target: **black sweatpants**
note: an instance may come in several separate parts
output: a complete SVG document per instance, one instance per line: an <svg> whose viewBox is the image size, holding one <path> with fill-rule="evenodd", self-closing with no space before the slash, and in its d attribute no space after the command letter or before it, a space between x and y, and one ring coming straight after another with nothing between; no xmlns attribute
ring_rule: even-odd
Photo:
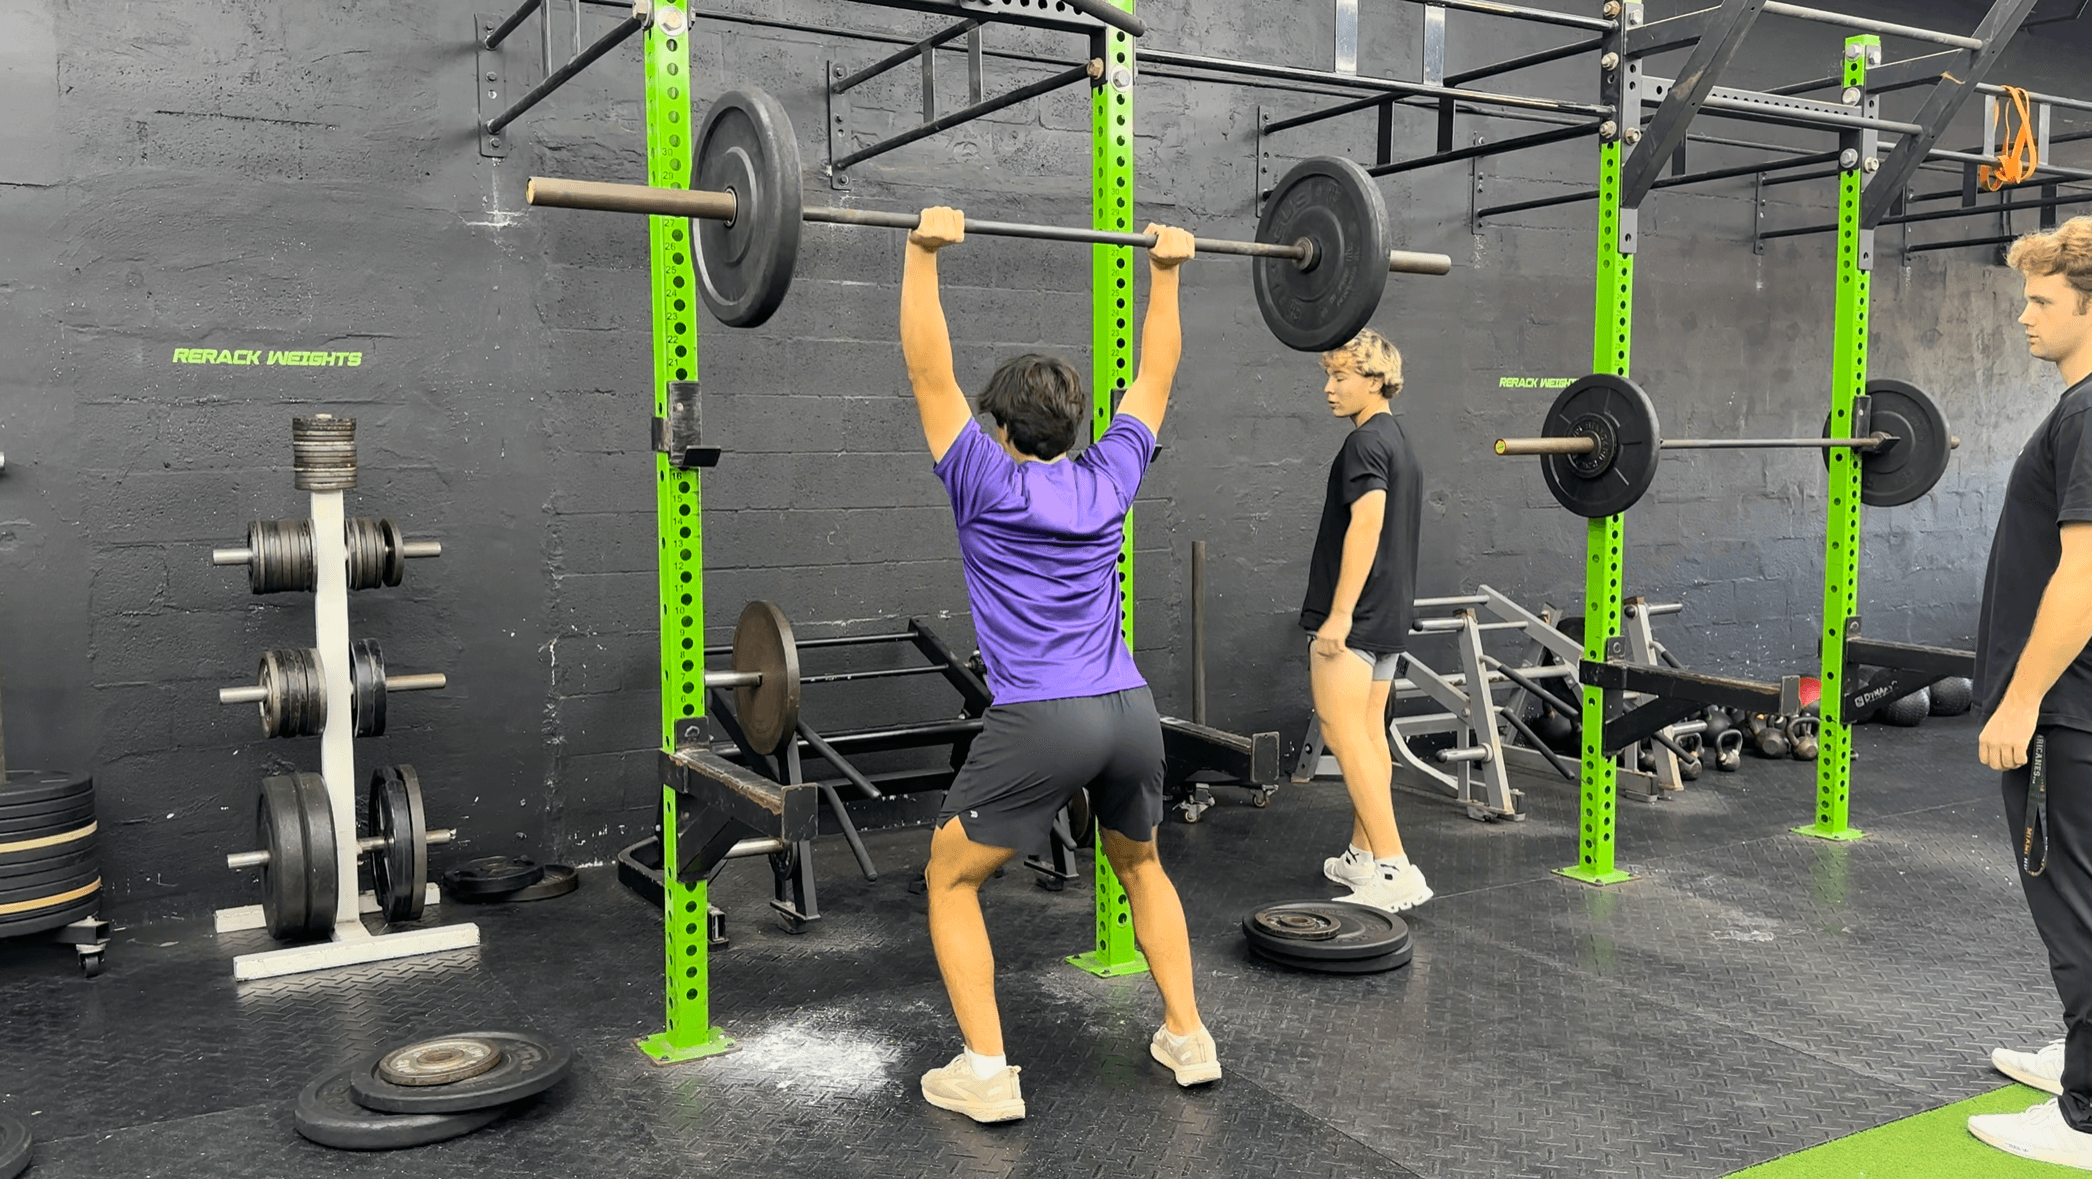
<svg viewBox="0 0 2092 1179"><path fill-rule="evenodd" d="M2044 726L2037 731L2047 742L2047 866L2040 876L2028 876L2022 859L2032 763L2002 774L2002 794L2014 859L2033 920L2048 950L2051 972L2063 1010L2067 1041L2060 1110L2073 1129L2092 1133L2092 733L2058 726ZM2038 832L2032 857L2039 868L2042 854Z"/></svg>

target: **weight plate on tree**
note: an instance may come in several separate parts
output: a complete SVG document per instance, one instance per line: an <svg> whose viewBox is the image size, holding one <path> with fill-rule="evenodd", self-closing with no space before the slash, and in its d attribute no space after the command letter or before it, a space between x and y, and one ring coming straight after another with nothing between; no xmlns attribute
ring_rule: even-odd
<svg viewBox="0 0 2092 1179"><path fill-rule="evenodd" d="M424 1145L460 1136L484 1127L507 1112L504 1106L453 1113L388 1114L367 1109L356 1102L349 1087L352 1068L328 1072L306 1086L299 1095L294 1109L294 1127L301 1136L322 1145L343 1149L362 1150L392 1149Z"/></svg>
<svg viewBox="0 0 2092 1179"><path fill-rule="evenodd" d="M324 778L318 773L298 773L295 777L300 796L305 832L306 890L306 930L316 936L329 934L334 929L339 885L337 871L337 849L333 810Z"/></svg>
<svg viewBox="0 0 2092 1179"><path fill-rule="evenodd" d="M454 899L465 901L515 903L543 900L565 895L579 889L578 872L568 865L548 864L543 867L544 876L538 882L514 891L486 896L476 897L454 894Z"/></svg>
<svg viewBox="0 0 2092 1179"><path fill-rule="evenodd" d="M384 564L383 585L394 588L402 583L406 558L404 551L405 540L402 532L390 518L382 518L377 521L384 543Z"/></svg>
<svg viewBox="0 0 2092 1179"><path fill-rule="evenodd" d="M1861 500L1868 506L1887 507L1904 505L1923 497L1938 483L1950 461L1953 442L1946 419L1934 400L1912 384L1895 380L1869 380L1866 390L1871 402L1869 432L1887 433L1900 439L1895 445L1875 452L1858 452L1861 466Z"/></svg>
<svg viewBox="0 0 2092 1179"><path fill-rule="evenodd" d="M1410 935L1406 921L1382 910L1345 901L1299 901L1264 906L1244 916L1242 927L1252 946L1287 956L1323 960L1359 959L1384 956L1407 946Z"/></svg>
<svg viewBox="0 0 2092 1179"><path fill-rule="evenodd" d="M1595 443L1594 451L1584 454L1542 456L1543 474L1549 489L1561 505L1579 516L1596 520L1621 513L1638 501L1652 483L1660 456L1660 436L1656 412L1647 394L1628 378L1610 374L1595 374L1578 379L1559 394L1543 421L1543 437L1587 437Z"/></svg>
<svg viewBox="0 0 2092 1179"><path fill-rule="evenodd" d="M486 900L503 899L509 894L538 883L545 876L545 869L527 857L493 856L473 860L444 874L444 883L453 896L462 900Z"/></svg>
<svg viewBox="0 0 2092 1179"><path fill-rule="evenodd" d="M93 779L91 775L81 775L58 771L30 770L11 770L6 772L5 785L0 787L0 807L65 802L93 792Z"/></svg>
<svg viewBox="0 0 2092 1179"><path fill-rule="evenodd" d="M1303 160L1285 174L1266 204L1255 234L1258 242L1290 245L1305 241L1312 245L1313 257L1305 267L1291 258L1258 257L1252 260L1253 285L1259 308L1268 327L1281 342L1299 351L1326 352L1346 345L1368 324L1385 290L1392 233L1389 215L1376 182L1355 162L1335 156Z"/></svg>
<svg viewBox="0 0 2092 1179"><path fill-rule="evenodd" d="M487 1040L499 1045L503 1058L494 1068L471 1078L437 1086L411 1086L389 1083L377 1074L378 1062L407 1044L394 1047L353 1068L348 1079L354 1100L368 1109L402 1113L447 1113L501 1106L540 1093L563 1079L572 1066L572 1050L532 1034L502 1031L468 1031L447 1038Z"/></svg>
<svg viewBox="0 0 2092 1179"><path fill-rule="evenodd" d="M1395 969L1410 963L1413 953L1412 946L1405 941L1397 950L1371 957L1350 959L1319 959L1283 953L1252 943L1250 948L1254 956L1276 964L1302 970L1324 973L1355 974L1376 973Z"/></svg>
<svg viewBox="0 0 2092 1179"><path fill-rule="evenodd" d="M411 765L401 764L376 768L371 778L366 801L366 816L369 834L389 840L387 844L368 853L374 895L389 924L418 920L423 914L428 879L427 830L424 803L416 772Z"/></svg>
<svg viewBox="0 0 2092 1179"><path fill-rule="evenodd" d="M795 734L800 710L800 673L793 631L783 612L773 603L759 600L748 603L737 622L732 651L732 669L737 672L753 671L761 674L760 684L735 688L735 708L738 722L757 753L771 754Z"/></svg>
<svg viewBox="0 0 2092 1179"><path fill-rule="evenodd" d="M96 816L95 800L88 798L65 806L61 811L46 807L40 814L33 810L10 817L0 817L0 844L24 842L77 829L94 821Z"/></svg>
<svg viewBox="0 0 2092 1179"><path fill-rule="evenodd" d="M81 826L67 831L35 837L9 837L0 843L0 867L13 867L37 863L76 846L93 843L98 825L91 821Z"/></svg>
<svg viewBox="0 0 2092 1179"><path fill-rule="evenodd" d="M391 1084L412 1087L446 1085L481 1075L498 1066L503 1058L502 1045L491 1040L457 1036L421 1041L388 1051L379 1058L376 1067L378 1077Z"/></svg>
<svg viewBox="0 0 2092 1179"><path fill-rule="evenodd" d="M350 652L352 699L352 722L355 737L383 736L386 724L386 694L384 661L378 642L373 639L360 639L351 643Z"/></svg>
<svg viewBox="0 0 2092 1179"><path fill-rule="evenodd" d="M716 317L730 326L751 327L764 323L780 305L791 285L802 228L802 173L796 139L784 107L768 93L756 90L722 93L707 113L696 138L692 189L733 192L737 201L734 221L692 220L689 227L697 247L697 273L703 301Z"/></svg>
<svg viewBox="0 0 2092 1179"><path fill-rule="evenodd" d="M265 924L272 938L289 941L305 932L307 916L307 872L305 827L302 812L302 798L295 776L277 774L263 779L257 806L256 845L270 854L268 862L260 866Z"/></svg>
<svg viewBox="0 0 2092 1179"><path fill-rule="evenodd" d="M29 1128L26 1121L0 1110L0 1179L13 1179L27 1167L32 1153L32 1140Z"/></svg>

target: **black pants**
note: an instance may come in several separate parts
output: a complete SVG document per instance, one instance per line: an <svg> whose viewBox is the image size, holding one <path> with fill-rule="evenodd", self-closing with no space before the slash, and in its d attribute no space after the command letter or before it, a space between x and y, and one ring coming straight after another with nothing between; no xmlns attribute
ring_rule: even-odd
<svg viewBox="0 0 2092 1179"><path fill-rule="evenodd" d="M2002 793L2014 859L2033 920L2048 950L2052 975L2062 1005L2067 1039L2060 1109L2069 1126L2092 1133L2092 733L2046 725L2038 731L2047 740L2047 866L2040 876L2029 876L2022 861L2031 773L2030 765L2002 774ZM2042 852L2038 833L2032 857L2039 868Z"/></svg>

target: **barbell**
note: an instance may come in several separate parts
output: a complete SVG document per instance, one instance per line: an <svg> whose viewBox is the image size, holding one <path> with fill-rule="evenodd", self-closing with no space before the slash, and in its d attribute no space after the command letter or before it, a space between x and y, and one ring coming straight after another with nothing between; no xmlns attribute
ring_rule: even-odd
<svg viewBox="0 0 2092 1179"><path fill-rule="evenodd" d="M1542 457L1544 479L1560 505L1583 517L1597 519L1617 514L1636 504L1653 480L1662 449L1819 449L1828 463L1831 450L1850 449L1861 461L1861 501L1871 506L1898 506L1926 495L1944 473L1952 450L1959 445L1935 401L1912 384L1886 379L1870 381L1865 395L1855 401L1853 437L1830 437L1827 418L1824 438L1663 439L1652 400L1627 377L1601 373L1580 378L1562 391L1544 418L1541 438L1498 438L1494 448L1497 455Z"/></svg>
<svg viewBox="0 0 2092 1179"><path fill-rule="evenodd" d="M701 299L718 319L733 327L754 327L770 319L790 288L803 222L915 229L920 214L804 205L800 153L787 114L775 97L756 89L724 93L712 104L697 137L690 190L533 176L525 199L533 205L691 218ZM1282 343L1301 351L1329 351L1348 343L1372 318L1391 272L1444 276L1452 266L1448 255L1391 250L1392 222L1373 178L1353 160L1320 156L1297 163L1277 185L1260 218L1255 242L1195 238L1197 252L1252 257L1254 291L1265 321ZM1080 228L967 219L966 233L1134 247L1154 246L1153 235Z"/></svg>

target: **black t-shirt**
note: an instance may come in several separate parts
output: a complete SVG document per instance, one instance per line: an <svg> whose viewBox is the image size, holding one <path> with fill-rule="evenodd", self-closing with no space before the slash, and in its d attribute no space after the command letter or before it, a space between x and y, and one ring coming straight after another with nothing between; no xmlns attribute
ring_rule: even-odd
<svg viewBox="0 0 2092 1179"><path fill-rule="evenodd" d="M1995 709L2006 691L2031 632L2040 601L2061 560L2060 525L2073 522L2092 522L2092 377L2068 389L2020 453L2011 472L1988 563L1976 640L1976 700L1985 713ZM2079 654L2043 699L2037 723L2092 731L2092 647Z"/></svg>
<svg viewBox="0 0 2092 1179"><path fill-rule="evenodd" d="M1413 449L1393 413L1373 415L1349 434L1330 469L1324 506L1310 564L1308 586L1300 614L1301 628L1313 633L1327 620L1340 573L1343 546L1353 502L1372 490L1387 492L1382 535L1370 570L1354 610L1347 646L1374 654L1402 653L1413 618L1421 512L1421 473Z"/></svg>

